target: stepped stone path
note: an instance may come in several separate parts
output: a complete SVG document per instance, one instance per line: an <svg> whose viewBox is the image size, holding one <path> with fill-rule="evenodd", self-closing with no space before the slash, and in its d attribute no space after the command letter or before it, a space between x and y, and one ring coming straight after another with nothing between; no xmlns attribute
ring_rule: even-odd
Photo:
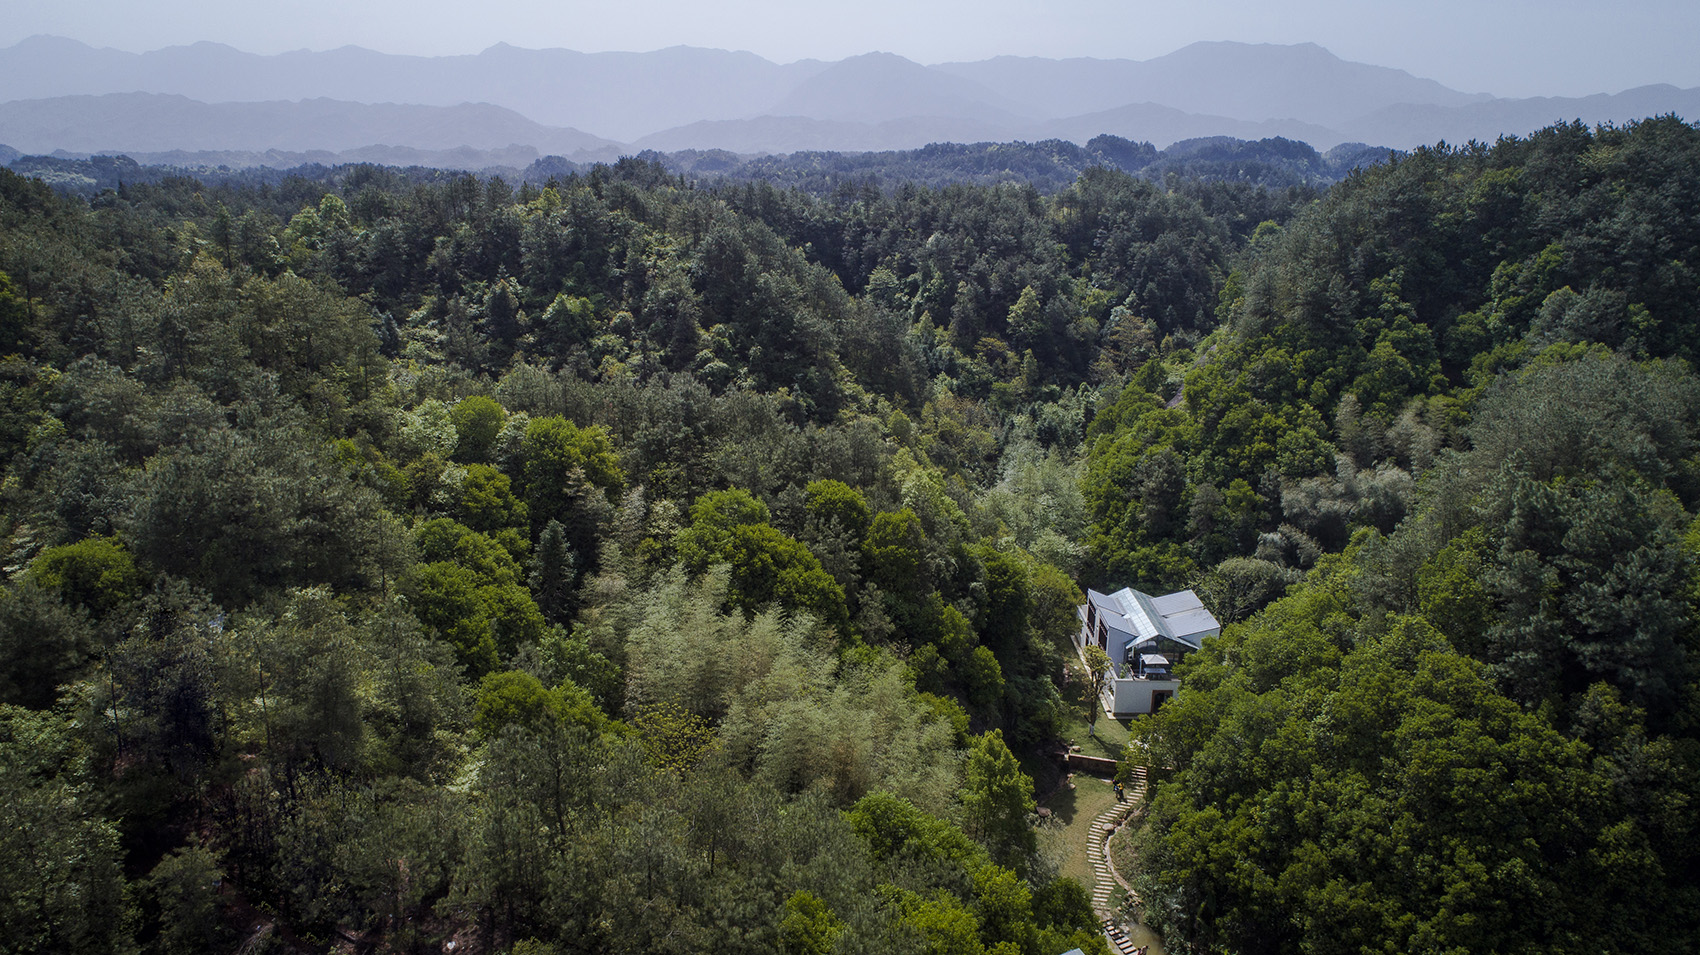
<svg viewBox="0 0 1700 955"><path fill-rule="evenodd" d="M1107 854L1107 840L1113 829L1121 824L1131 814L1145 794L1146 780L1144 769L1137 769L1133 785L1127 795L1126 801L1116 803L1095 818L1090 827L1088 856L1095 873L1095 882L1092 893L1092 904L1113 950L1124 955L1134 955L1138 950L1122 930L1113 913L1111 899L1114 888L1118 884L1132 894L1132 889L1111 866Z"/></svg>

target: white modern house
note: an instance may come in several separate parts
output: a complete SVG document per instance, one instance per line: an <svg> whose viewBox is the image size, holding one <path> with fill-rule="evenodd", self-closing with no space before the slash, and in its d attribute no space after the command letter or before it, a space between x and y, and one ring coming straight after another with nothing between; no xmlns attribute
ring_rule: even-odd
<svg viewBox="0 0 1700 955"><path fill-rule="evenodd" d="M1203 638L1220 634L1220 625L1192 590L1154 597L1127 587L1109 595L1088 589L1088 602L1076 609L1083 625L1075 640L1081 653L1088 644L1102 648L1113 664L1113 672L1105 688L1104 703L1115 717L1153 713L1180 689L1171 669L1184 655L1200 648Z"/></svg>

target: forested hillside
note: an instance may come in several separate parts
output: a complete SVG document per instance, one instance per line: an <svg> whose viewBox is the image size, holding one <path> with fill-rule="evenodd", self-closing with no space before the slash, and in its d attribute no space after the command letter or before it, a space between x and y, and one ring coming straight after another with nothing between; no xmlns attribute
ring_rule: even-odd
<svg viewBox="0 0 1700 955"><path fill-rule="evenodd" d="M1693 356L1700 235L1700 130L1666 118L1615 130L1562 126L1490 147L1426 150L1354 174L1326 193L1090 168L1054 196L1019 184L839 188L823 195L756 182L695 187L656 163L630 159L536 185L358 167L255 187L172 178L78 198L0 171L0 564L0 920L15 951L442 951L998 952L1104 951L1086 892L1058 870L1018 757L1036 757L1066 725L1064 669L1080 586L1195 587L1230 628L1183 673L1185 691L1138 731L1130 756L1160 780L1142 842L1144 897L1175 948L1242 951L1676 950L1696 925L1696 507L1700 505Z"/></svg>
<svg viewBox="0 0 1700 955"><path fill-rule="evenodd" d="M1251 257L1224 285L1224 329L1204 355L1149 364L1094 423L1088 488L1098 566L1118 578L1200 579L1227 616L1242 618L1293 580L1287 596L1212 643L1184 670L1185 692L1147 724L1129 755L1164 777L1143 835L1146 898L1174 941L1196 951L1687 951L1700 924L1700 837L1693 797L1700 778L1700 684L1696 640L1700 383L1695 377L1700 145L1695 129L1667 117L1620 130L1557 126L1527 141L1420 154L1345 182Z"/></svg>
<svg viewBox="0 0 1700 955"><path fill-rule="evenodd" d="M1222 137L1186 140L1164 149L1110 135L1099 135L1082 145L1055 139L1033 142L936 143L919 149L853 153L807 150L783 154L738 154L719 149L646 150L637 156L698 184L761 183L792 188L823 198L845 189L872 187L1018 184L1031 186L1047 196L1070 186L1088 169L1102 166L1160 182L1170 177L1240 183L1277 189L1327 186L1359 168L1387 160L1390 149L1343 143L1321 154L1305 143L1279 138L1248 141ZM333 187L369 163L394 166L390 173L417 182L443 182L457 175L449 170L476 170L486 179L499 175L516 184L544 185L551 180L589 173L597 163L570 160L522 146L499 150L424 150L400 147L373 147L337 152L174 151L159 153L29 156L0 144L0 164L60 190L93 198L106 190L188 176L210 186L259 188L312 183Z"/></svg>

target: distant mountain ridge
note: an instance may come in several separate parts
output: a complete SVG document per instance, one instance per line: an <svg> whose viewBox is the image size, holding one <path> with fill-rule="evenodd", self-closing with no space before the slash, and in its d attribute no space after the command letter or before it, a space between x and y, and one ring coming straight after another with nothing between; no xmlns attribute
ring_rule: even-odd
<svg viewBox="0 0 1700 955"><path fill-rule="evenodd" d="M1654 114L1700 115L1700 90L1653 87L1585 98L1512 100L1462 92L1403 71L1342 60L1319 46L1202 42L1151 60L1002 58L927 66L884 52L829 63L811 60L779 65L751 53L677 47L646 53L586 53L497 45L473 55L434 57L388 55L356 47L261 56L206 42L134 55L55 37L33 37L0 52L0 141L27 151L344 151L377 145L439 153L530 148L579 160L609 158L634 150L722 149L740 154L911 149L937 142L1069 140L1080 145L1102 133L1163 146L1195 137L1292 138L1326 149L1349 141L1397 148L1526 134L1560 119L1618 123Z"/></svg>
<svg viewBox="0 0 1700 955"><path fill-rule="evenodd" d="M827 121L875 124L917 117L935 117L1009 126L1016 125L1025 118L1014 106L979 83L921 65L890 53L872 53L845 59L808 78L763 113L774 116L798 116Z"/></svg>
<svg viewBox="0 0 1700 955"><path fill-rule="evenodd" d="M1314 43L1290 45L1201 42L1147 61L1000 57L979 62L939 64L936 69L974 81L1036 113L1057 117L1105 111L1136 103L1155 103L1183 112L1215 115L1248 122L1289 119L1317 125L1337 124L1397 102L1449 107L1491 100L1487 94L1466 94L1399 70L1344 61Z"/></svg>
<svg viewBox="0 0 1700 955"><path fill-rule="evenodd" d="M745 118L773 100L772 90L787 90L832 64L808 61L782 66L748 53L677 47L646 53L583 53L567 50L529 50L500 43L474 55L430 57L385 54L353 46L323 52L301 51L265 56L207 42L137 54L95 48L65 38L37 36L0 51L0 88L9 99L42 99L70 95L141 92L175 94L206 102L291 101L322 98L353 102L451 106L466 102L485 102L511 109L542 125L579 128L625 143L651 132L699 120Z"/></svg>
<svg viewBox="0 0 1700 955"><path fill-rule="evenodd" d="M0 141L27 152L74 151L163 152L173 150L324 150L334 152L381 144L428 150L491 149L523 144L544 153L577 154L618 145L573 129L545 127L507 109L487 104L463 104L451 107L353 103L328 99L208 104L175 94L111 93L0 103Z"/></svg>
<svg viewBox="0 0 1700 955"><path fill-rule="evenodd" d="M1557 122L1581 119L1590 124L1619 123L1672 112L1691 121L1700 118L1700 88L1684 89L1662 84L1631 89L1617 94L1600 94L1577 98L1552 98L1496 99L1448 109L1412 104L1395 104L1339 126L1349 138L1379 141L1396 133L1402 140L1428 144L1443 140L1458 144L1471 140L1491 142L1503 133L1522 134Z"/></svg>

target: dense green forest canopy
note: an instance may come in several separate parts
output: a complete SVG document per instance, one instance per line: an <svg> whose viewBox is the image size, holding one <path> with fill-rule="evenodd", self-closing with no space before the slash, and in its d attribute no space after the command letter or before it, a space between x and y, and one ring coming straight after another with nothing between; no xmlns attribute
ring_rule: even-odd
<svg viewBox="0 0 1700 955"><path fill-rule="evenodd" d="M523 183L362 167L256 186L167 178L79 197L0 171L0 641L0 918L15 951L235 951L238 925L281 952L339 945L524 951L1051 952L1104 947L1084 887L1059 876L1018 759L1040 753L1070 721L1062 686L1080 586L1195 587L1229 628L1184 668L1185 692L1138 731L1130 756L1158 780L1141 843L1143 894L1173 947L1237 951L1677 950L1700 919L1692 796L1700 767L1695 635L1700 386L1691 370L1700 287L1700 130L1667 116L1617 129L1556 126L1525 140L1416 151L1317 191L1087 167L1054 195L1022 183L803 190L754 181L698 184L645 159Z"/></svg>

